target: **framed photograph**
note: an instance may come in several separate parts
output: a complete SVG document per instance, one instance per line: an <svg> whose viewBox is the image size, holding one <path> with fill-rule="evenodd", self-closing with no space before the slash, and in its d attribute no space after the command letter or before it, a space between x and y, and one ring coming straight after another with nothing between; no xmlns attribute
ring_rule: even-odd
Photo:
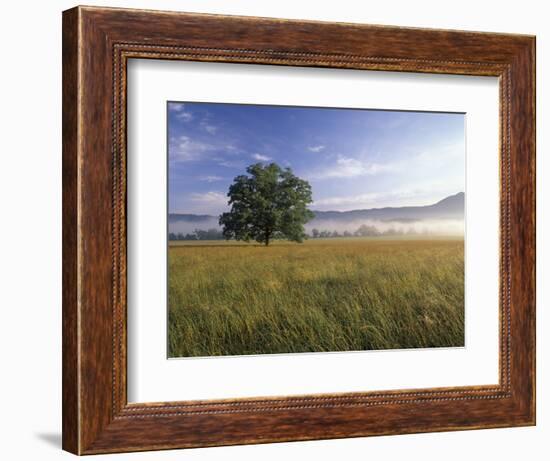
<svg viewBox="0 0 550 461"><path fill-rule="evenodd" d="M63 13L63 449L76 454L86 454L533 425L535 416L535 39L531 36L88 7L77 7Z"/></svg>

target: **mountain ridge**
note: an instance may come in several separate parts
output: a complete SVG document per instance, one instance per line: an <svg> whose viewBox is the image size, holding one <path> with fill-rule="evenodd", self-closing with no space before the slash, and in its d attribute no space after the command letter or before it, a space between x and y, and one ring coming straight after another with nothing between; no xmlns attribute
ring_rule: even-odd
<svg viewBox="0 0 550 461"><path fill-rule="evenodd" d="M311 221L318 220L326 220L349 221L360 219L371 219L383 221L420 221L424 219L459 219L464 217L464 206L465 192L459 192L446 197L430 205L424 205L397 207L389 207L362 209L343 211L328 211L312 210L316 217ZM189 213L169 213L168 218L169 222L190 222L198 223L208 221L217 220L219 216L213 215L201 215Z"/></svg>

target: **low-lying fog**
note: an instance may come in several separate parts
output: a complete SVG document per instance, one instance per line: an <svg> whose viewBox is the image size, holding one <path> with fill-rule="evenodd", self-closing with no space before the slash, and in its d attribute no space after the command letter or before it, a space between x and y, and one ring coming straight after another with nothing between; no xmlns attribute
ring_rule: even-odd
<svg viewBox="0 0 550 461"><path fill-rule="evenodd" d="M337 233L341 235L373 235L387 233L410 234L450 235L454 236L464 235L464 220L443 219L439 220L429 219L416 221L394 220L383 221L377 220L360 220L343 222L334 220L328 220L314 219L305 225L306 232L310 235L314 234L314 228L320 233L324 232ZM203 230L207 230L212 229L221 230L216 217L211 219L206 219L199 222L175 221L169 222L169 232L176 234L192 234L196 229Z"/></svg>
<svg viewBox="0 0 550 461"><path fill-rule="evenodd" d="M386 221L374 220L361 220L345 222L341 222L328 220L314 220L305 225L306 231L310 235L314 229L321 231L325 230L342 234L346 232L354 233L363 227L363 232L368 232L364 227L383 233L390 231L394 231L400 233L446 235L464 235L464 220L428 220L412 221L390 220Z"/></svg>

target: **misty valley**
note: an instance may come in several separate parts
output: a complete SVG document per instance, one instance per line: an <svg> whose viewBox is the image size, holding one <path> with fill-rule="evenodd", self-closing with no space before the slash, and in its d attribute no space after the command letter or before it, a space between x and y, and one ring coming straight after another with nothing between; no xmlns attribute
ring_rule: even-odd
<svg viewBox="0 0 550 461"><path fill-rule="evenodd" d="M455 195L447 197L432 205L344 211L313 211L315 217L304 225L308 238L381 237L401 236L405 235L460 236L464 235L464 193L460 192ZM218 217L210 215L178 214L168 214L169 241L218 240L224 239Z"/></svg>
<svg viewBox="0 0 550 461"><path fill-rule="evenodd" d="M455 113L193 102L167 102L168 171L167 255L168 275L168 357L201 357L464 347L465 122L463 113Z"/></svg>

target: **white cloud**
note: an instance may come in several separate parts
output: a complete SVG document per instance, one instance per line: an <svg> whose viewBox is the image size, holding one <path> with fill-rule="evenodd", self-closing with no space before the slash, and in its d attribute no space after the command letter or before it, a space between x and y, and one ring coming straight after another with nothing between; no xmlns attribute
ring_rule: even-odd
<svg viewBox="0 0 550 461"><path fill-rule="evenodd" d="M237 160L220 160L218 164L220 166L227 167L225 168L240 169L244 169L246 165L243 161Z"/></svg>
<svg viewBox="0 0 550 461"><path fill-rule="evenodd" d="M207 192L184 193L174 196L171 200L171 212L189 213L198 214L218 215L228 209L228 198L225 193L216 190L212 190ZM193 224L194 228L197 224Z"/></svg>
<svg viewBox="0 0 550 461"><path fill-rule="evenodd" d="M357 159L339 155L337 158L336 163L325 169L311 175L312 179L350 178L363 176L374 175L394 169L393 164L384 164L367 162Z"/></svg>
<svg viewBox="0 0 550 461"><path fill-rule="evenodd" d="M262 162L266 162L271 160L272 158L268 156L258 153L256 153L251 156L251 157L256 160Z"/></svg>
<svg viewBox="0 0 550 461"><path fill-rule="evenodd" d="M365 194L362 194L350 196L342 196L332 197L316 200L313 205L315 207L322 207L324 208L333 206L338 207L356 205L375 204L378 199L379 199L381 194L377 193L369 193Z"/></svg>
<svg viewBox="0 0 550 461"><path fill-rule="evenodd" d="M226 195L224 193L216 191L210 191L205 193L191 193L190 199L194 202L198 202L211 205L226 205L228 200Z"/></svg>
<svg viewBox="0 0 550 461"><path fill-rule="evenodd" d="M169 106L170 111L176 112L180 112L184 110L185 108L185 104L183 103L177 103L171 102L170 101Z"/></svg>
<svg viewBox="0 0 550 461"><path fill-rule="evenodd" d="M169 143L169 153L170 161L175 162L187 162L200 160L208 155L214 155L219 156L210 159L221 162L218 164L225 166L231 162L225 160L223 155L234 155L240 151L232 145L216 140L213 142L206 142L187 136L183 135L170 138Z"/></svg>
<svg viewBox="0 0 550 461"><path fill-rule="evenodd" d="M200 124L201 128L210 134L213 135L218 131L218 127L214 125L207 122L208 121L203 120Z"/></svg>
<svg viewBox="0 0 550 461"><path fill-rule="evenodd" d="M192 113L188 110L186 110L185 105L184 103L170 103L169 106L169 110L174 113L176 118L185 122L189 122L193 120L194 117Z"/></svg>
<svg viewBox="0 0 550 461"><path fill-rule="evenodd" d="M206 176L201 176L198 178L200 181L204 181L209 182L209 183L223 180L224 178L219 176L213 175L204 175Z"/></svg>
<svg viewBox="0 0 550 461"><path fill-rule="evenodd" d="M200 159L204 153L217 149L216 146L193 139L187 136L179 136L179 137L170 139L169 148L170 161L185 162L192 161Z"/></svg>
<svg viewBox="0 0 550 461"><path fill-rule="evenodd" d="M315 146L309 146L307 149L311 152L317 153L320 152L325 149L325 146L323 145L317 145Z"/></svg>
<svg viewBox="0 0 550 461"><path fill-rule="evenodd" d="M189 121L193 120L193 116L191 112L188 112L187 111L179 113L175 116L179 119L184 121L185 122L191 122Z"/></svg>

